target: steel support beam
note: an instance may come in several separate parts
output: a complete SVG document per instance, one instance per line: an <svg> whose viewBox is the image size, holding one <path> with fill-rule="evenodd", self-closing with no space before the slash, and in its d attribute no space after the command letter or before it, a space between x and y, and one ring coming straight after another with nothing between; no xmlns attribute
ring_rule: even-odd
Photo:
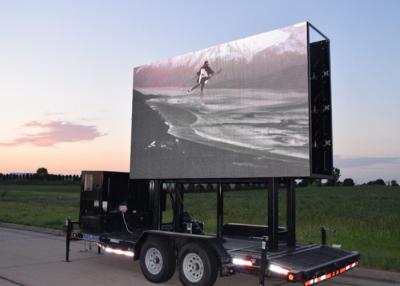
<svg viewBox="0 0 400 286"><path fill-rule="evenodd" d="M296 243L296 200L295 187L295 183L294 179L290 178L287 181L287 199L286 197L287 204L286 211L287 229L288 233L287 238L287 246L291 248L291 247L295 247Z"/></svg>
<svg viewBox="0 0 400 286"><path fill-rule="evenodd" d="M224 206L223 201L224 200L223 193L223 186L220 182L218 185L217 196L217 238L220 240L224 239L223 238L223 225L224 221L223 216L223 210Z"/></svg>
<svg viewBox="0 0 400 286"><path fill-rule="evenodd" d="M270 251L278 251L278 234L279 212L279 178L269 178L268 181L268 245Z"/></svg>

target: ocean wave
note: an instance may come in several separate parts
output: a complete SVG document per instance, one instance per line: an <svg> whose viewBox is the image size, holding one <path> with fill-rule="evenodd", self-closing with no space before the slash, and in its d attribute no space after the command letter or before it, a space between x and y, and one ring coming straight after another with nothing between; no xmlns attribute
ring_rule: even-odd
<svg viewBox="0 0 400 286"><path fill-rule="evenodd" d="M196 96L178 95L176 90L171 89L168 96L162 96L146 100L150 107L160 113L168 126L168 133L178 138L219 148L228 148L237 152L242 152L246 149L256 151L261 155L266 152L305 159L309 159L308 138L308 103L306 94L291 93L285 94L263 90L230 90L207 90L207 95L202 98Z"/></svg>

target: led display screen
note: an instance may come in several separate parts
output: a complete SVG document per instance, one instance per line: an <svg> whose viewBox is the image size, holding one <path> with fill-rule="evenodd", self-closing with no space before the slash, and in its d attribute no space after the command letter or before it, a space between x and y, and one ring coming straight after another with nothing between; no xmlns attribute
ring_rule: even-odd
<svg viewBox="0 0 400 286"><path fill-rule="evenodd" d="M304 177L310 175L308 61L307 22L229 42L134 68L131 161L131 179L198 179L288 177Z"/></svg>

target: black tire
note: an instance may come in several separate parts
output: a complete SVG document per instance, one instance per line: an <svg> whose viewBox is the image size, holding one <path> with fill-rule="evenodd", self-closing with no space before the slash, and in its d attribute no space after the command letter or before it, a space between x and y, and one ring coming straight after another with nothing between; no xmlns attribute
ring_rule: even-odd
<svg viewBox="0 0 400 286"><path fill-rule="evenodd" d="M154 283L160 283L168 281L173 275L175 271L176 264L176 260L174 248L172 243L165 239L163 240L160 238L148 238L141 247L140 252L140 266L143 273L147 280Z"/></svg>
<svg viewBox="0 0 400 286"><path fill-rule="evenodd" d="M214 284L217 278L218 271L218 267L217 258L214 252L210 248L205 245L201 243L189 243L184 245L180 251L178 257L178 261L179 277L182 284L186 286L210 286Z"/></svg>

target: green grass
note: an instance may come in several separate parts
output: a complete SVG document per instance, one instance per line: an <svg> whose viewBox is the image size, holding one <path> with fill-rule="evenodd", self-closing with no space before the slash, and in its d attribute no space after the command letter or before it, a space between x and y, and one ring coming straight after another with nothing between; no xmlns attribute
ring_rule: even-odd
<svg viewBox="0 0 400 286"><path fill-rule="evenodd" d="M300 241L307 242L320 242L320 226L326 226L337 231L328 233L328 243L341 244L344 249L361 251L363 266L389 270L400 271L400 188L396 187L359 186L361 187L310 187L297 189L297 236ZM70 216L74 219L78 217L79 199L79 186L73 185L64 186L38 185L0 185L0 221L62 229L65 217ZM266 224L266 191L253 191L229 192L225 193L224 208L225 222L235 222L259 224ZM206 232L215 232L216 224L216 193L199 193L197 194L185 194L185 208L195 218L205 222ZM280 204L280 226L285 224L285 191L282 189ZM165 215L170 218L170 212Z"/></svg>
<svg viewBox="0 0 400 286"><path fill-rule="evenodd" d="M0 185L0 221L4 222L62 229L67 215L74 219L78 219L79 203L79 197L80 185Z"/></svg>

